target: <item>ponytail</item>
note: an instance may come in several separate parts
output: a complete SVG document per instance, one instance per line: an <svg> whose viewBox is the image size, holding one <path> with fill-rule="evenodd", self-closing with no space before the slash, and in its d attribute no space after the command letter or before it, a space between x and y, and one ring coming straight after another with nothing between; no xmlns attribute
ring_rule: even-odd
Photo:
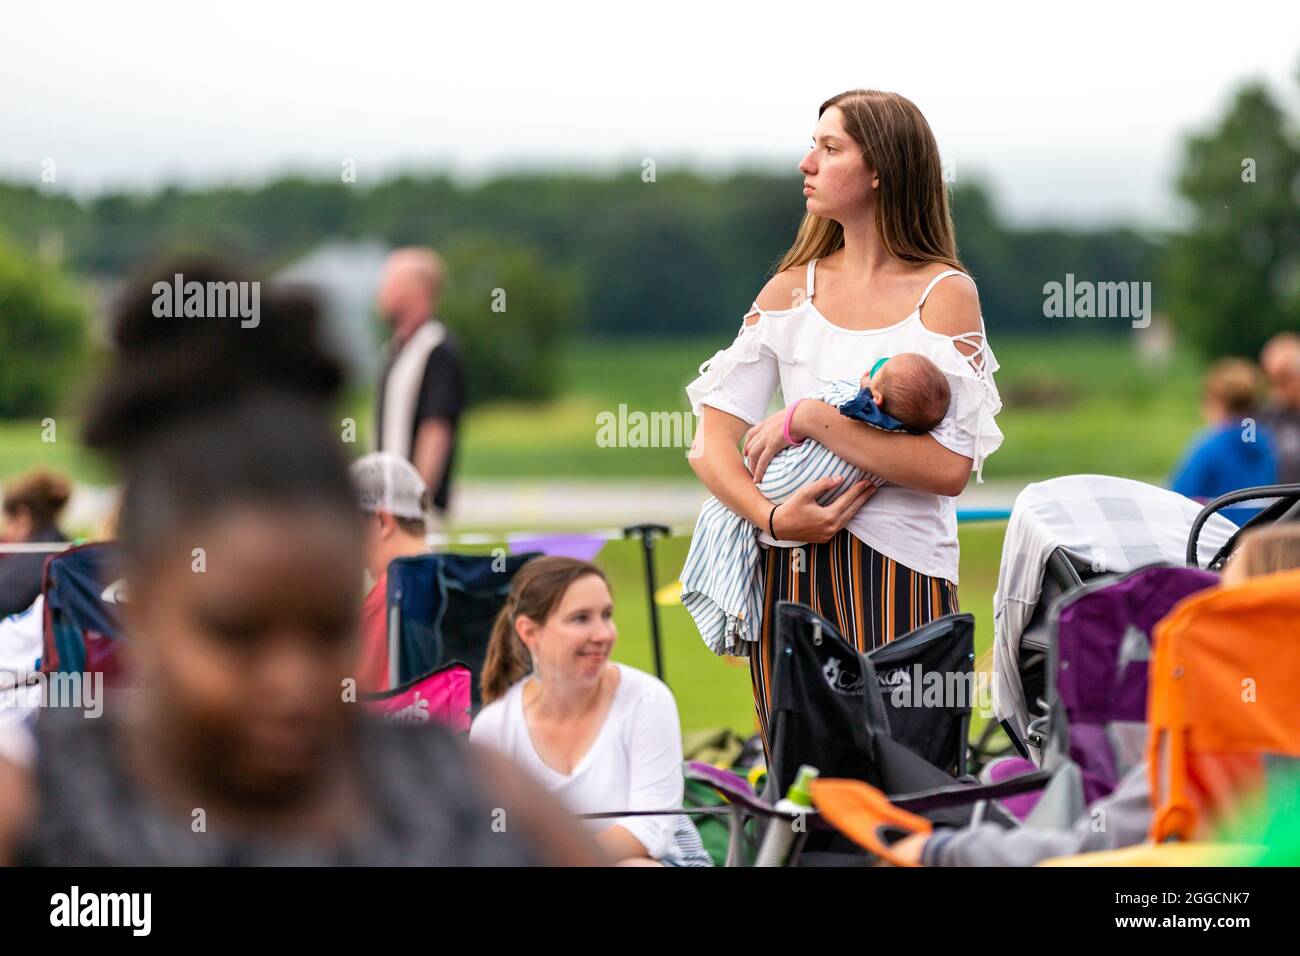
<svg viewBox="0 0 1300 956"><path fill-rule="evenodd" d="M510 686L528 675L532 670L531 656L514 628L515 608L516 603L512 595L494 620L481 679L481 692L484 703L489 703L503 696Z"/></svg>

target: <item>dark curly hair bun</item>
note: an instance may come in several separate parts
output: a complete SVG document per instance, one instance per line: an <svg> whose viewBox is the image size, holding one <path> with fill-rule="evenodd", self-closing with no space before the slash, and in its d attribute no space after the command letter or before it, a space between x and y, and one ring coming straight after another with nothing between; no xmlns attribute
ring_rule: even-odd
<svg viewBox="0 0 1300 956"><path fill-rule="evenodd" d="M93 394L84 425L84 439L88 446L119 455L184 418L217 408L235 406L252 393L270 390L326 405L338 396L343 380L343 364L322 345L320 311L307 291L261 282L241 268L210 256L174 258L139 273L124 289L112 314L110 335L116 350L111 363Z"/></svg>

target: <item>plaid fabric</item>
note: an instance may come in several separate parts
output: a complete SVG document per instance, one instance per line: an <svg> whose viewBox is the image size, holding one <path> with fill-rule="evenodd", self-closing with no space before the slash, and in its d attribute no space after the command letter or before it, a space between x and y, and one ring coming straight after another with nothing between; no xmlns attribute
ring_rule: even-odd
<svg viewBox="0 0 1300 956"><path fill-rule="evenodd" d="M1121 574L1155 562L1183 565L1190 526L1203 506L1181 495L1139 481L1100 475L1071 475L1027 485L1016 498L1004 541L994 602L993 700L996 717L1007 720L1023 738L1027 730L1028 712L1019 673L1019 641L1039 601L1047 557L1060 546L1089 561L1097 572ZM1204 525L1198 544L1200 561L1205 564L1237 529L1230 521L1216 514Z"/></svg>
<svg viewBox="0 0 1300 956"><path fill-rule="evenodd" d="M681 577L682 603L691 614L704 641L713 654L746 657L762 626L763 587L759 571L759 538L770 541L768 534L733 512L712 496L704 504L694 530ZM843 481L819 500L827 505L864 476L878 485L884 482L841 459L823 445L809 439L775 454L757 487L773 504L784 501L806 484L827 476L842 475ZM808 399L824 401L837 407L858 397L859 383L839 380L811 394ZM781 542L786 547L797 546L799 542Z"/></svg>

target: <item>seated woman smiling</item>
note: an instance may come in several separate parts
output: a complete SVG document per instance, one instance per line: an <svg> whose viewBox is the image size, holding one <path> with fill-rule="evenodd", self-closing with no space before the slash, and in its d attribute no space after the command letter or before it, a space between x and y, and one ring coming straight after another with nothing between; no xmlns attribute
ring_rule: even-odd
<svg viewBox="0 0 1300 956"><path fill-rule="evenodd" d="M668 688L654 677L609 659L617 638L608 581L594 564L563 557L542 557L529 562L519 572L493 630L481 684L486 705L472 724L471 739L500 751L532 774L574 813L664 809L680 806L684 790L680 725L675 702ZM612 858L628 865L712 866L694 825L683 815L660 815L591 820L596 839Z"/></svg>

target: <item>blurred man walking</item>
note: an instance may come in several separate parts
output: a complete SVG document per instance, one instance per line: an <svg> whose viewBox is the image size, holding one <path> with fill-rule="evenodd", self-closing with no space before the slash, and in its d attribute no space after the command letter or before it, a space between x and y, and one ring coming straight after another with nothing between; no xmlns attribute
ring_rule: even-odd
<svg viewBox="0 0 1300 956"><path fill-rule="evenodd" d="M440 525L448 509L459 419L465 403L464 365L452 333L436 318L445 273L441 258L431 249L410 247L395 250L385 263L378 299L379 311L392 330L383 371L378 384L375 430L376 450L394 453L411 461L432 493L433 518Z"/></svg>

